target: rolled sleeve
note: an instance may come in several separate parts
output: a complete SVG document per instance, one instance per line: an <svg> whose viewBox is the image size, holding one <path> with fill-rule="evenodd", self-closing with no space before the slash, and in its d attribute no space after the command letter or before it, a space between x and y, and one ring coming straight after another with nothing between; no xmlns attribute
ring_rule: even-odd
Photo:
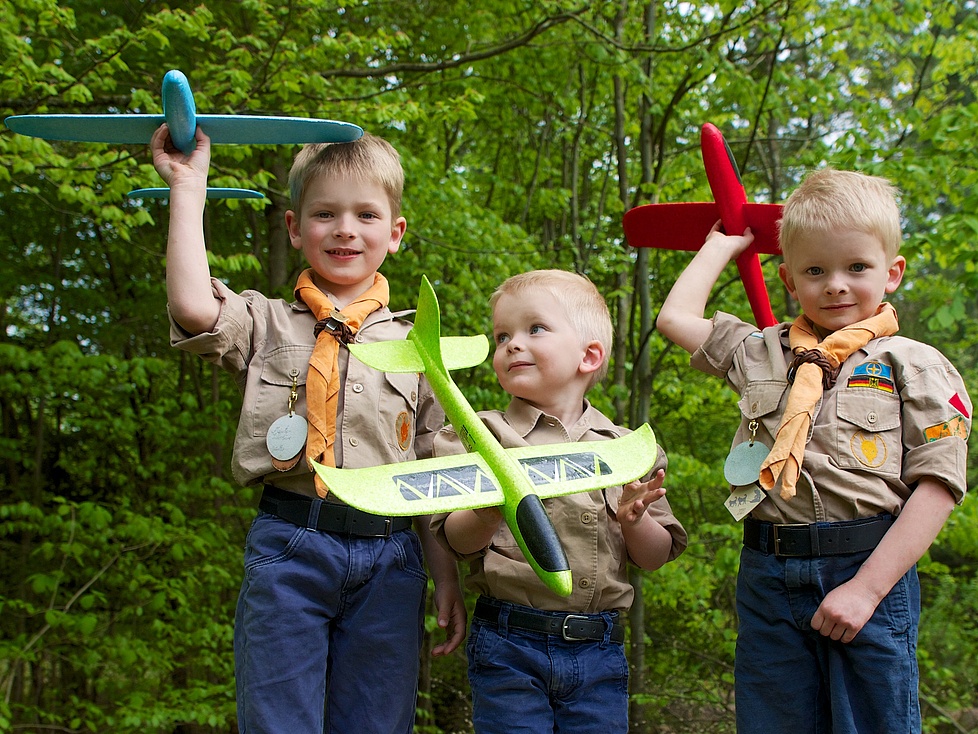
<svg viewBox="0 0 978 734"><path fill-rule="evenodd" d="M234 373L247 370L247 353L240 345L250 343L253 319L250 310L255 306L244 297L230 290L222 281L212 278L211 282L213 295L220 303L219 317L212 331L194 335L188 333L168 314L170 322L170 346L198 355L206 361L220 366L224 369Z"/></svg>
<svg viewBox="0 0 978 734"><path fill-rule="evenodd" d="M933 360L929 360L908 379L901 395L903 406L903 437L905 449L901 477L908 486L915 486L923 477L933 477L944 483L958 504L962 502L967 489L967 437L970 432L972 407L962 379L955 369L935 350Z"/></svg>

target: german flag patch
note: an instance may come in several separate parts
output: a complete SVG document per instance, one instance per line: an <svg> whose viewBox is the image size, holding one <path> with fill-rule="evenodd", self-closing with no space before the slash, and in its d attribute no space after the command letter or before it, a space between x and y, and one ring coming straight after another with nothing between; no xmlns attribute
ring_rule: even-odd
<svg viewBox="0 0 978 734"><path fill-rule="evenodd" d="M847 388L859 388L879 390L891 394L896 390L892 378L892 367L875 361L861 364L855 368L847 383Z"/></svg>

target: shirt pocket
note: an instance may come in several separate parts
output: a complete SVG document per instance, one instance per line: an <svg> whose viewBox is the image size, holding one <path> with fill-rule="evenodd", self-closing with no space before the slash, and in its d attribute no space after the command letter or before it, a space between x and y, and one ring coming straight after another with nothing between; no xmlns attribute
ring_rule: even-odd
<svg viewBox="0 0 978 734"><path fill-rule="evenodd" d="M900 476L902 445L900 403L899 396L882 394L878 391L867 391L848 389L840 392L837 399L838 421L837 445L838 451L837 461L840 468L855 469L893 476Z"/></svg>
<svg viewBox="0 0 978 734"><path fill-rule="evenodd" d="M781 403L788 387L787 383L783 381L768 380L748 383L738 403L742 415L745 423L756 420L763 426L764 431L758 433L758 438L763 438L763 432L772 438L775 436L782 416Z"/></svg>
<svg viewBox="0 0 978 734"><path fill-rule="evenodd" d="M419 373L383 373L385 396L381 398L378 408L381 426L392 426L394 442L390 444L397 454L400 461L414 457L414 443L417 429L416 420L420 383Z"/></svg>
<svg viewBox="0 0 978 734"><path fill-rule="evenodd" d="M289 414L289 401L294 375L295 383L299 390L300 398L293 407L295 413L305 416L304 392L312 346L288 345L273 350L266 357L261 367L254 404L251 412L254 437L265 436L272 423L279 418Z"/></svg>

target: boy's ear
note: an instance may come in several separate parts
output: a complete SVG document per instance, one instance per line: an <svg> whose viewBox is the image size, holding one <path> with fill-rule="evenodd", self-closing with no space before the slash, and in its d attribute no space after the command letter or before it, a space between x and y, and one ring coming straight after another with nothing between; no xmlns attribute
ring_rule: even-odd
<svg viewBox="0 0 978 734"><path fill-rule="evenodd" d="M792 298L796 298L793 278L789 269L783 261L779 266L778 271L778 276L785 286Z"/></svg>
<svg viewBox="0 0 978 734"><path fill-rule="evenodd" d="M290 244L294 249L298 250L302 249L300 237L299 224L299 218L295 211L291 210L287 210L285 214L285 220L290 240Z"/></svg>
<svg viewBox="0 0 978 734"><path fill-rule="evenodd" d="M399 248L401 242L406 231L407 224L405 217L400 217L392 224L391 237L388 248L388 254L395 254Z"/></svg>
<svg viewBox="0 0 978 734"><path fill-rule="evenodd" d="M888 277L885 289L885 293L894 293L902 281L906 266L906 259L902 256L896 256L892 262L888 270Z"/></svg>
<svg viewBox="0 0 978 734"><path fill-rule="evenodd" d="M593 341L585 344L585 351L581 361L580 370L582 374L590 374L600 369L603 365L606 352L604 347L600 341Z"/></svg>

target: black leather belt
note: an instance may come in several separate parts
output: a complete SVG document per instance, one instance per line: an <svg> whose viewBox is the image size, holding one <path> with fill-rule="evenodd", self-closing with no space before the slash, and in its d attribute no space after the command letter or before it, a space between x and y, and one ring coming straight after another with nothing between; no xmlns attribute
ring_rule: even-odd
<svg viewBox="0 0 978 734"><path fill-rule="evenodd" d="M394 517L373 515L346 505L342 505L311 498L265 484L259 504L259 509L301 527L339 534L349 537L379 537L386 538L395 533L409 528L412 524L412 517Z"/></svg>
<svg viewBox="0 0 978 734"><path fill-rule="evenodd" d="M606 620L600 615L590 615L532 610L525 607L512 607L506 618L506 625L516 629L558 636L567 641L603 641L608 627ZM475 619L498 626L503 604L497 600L482 596L477 601L474 615ZM610 641L621 644L625 640L624 626L614 621L611 626ZM618 618L618 611L609 613L613 620Z"/></svg>
<svg viewBox="0 0 978 734"><path fill-rule="evenodd" d="M868 551L875 548L896 519L890 515L879 515L874 517L834 523L802 524L776 524L745 518L743 544L749 548L780 557L814 557L840 555Z"/></svg>

